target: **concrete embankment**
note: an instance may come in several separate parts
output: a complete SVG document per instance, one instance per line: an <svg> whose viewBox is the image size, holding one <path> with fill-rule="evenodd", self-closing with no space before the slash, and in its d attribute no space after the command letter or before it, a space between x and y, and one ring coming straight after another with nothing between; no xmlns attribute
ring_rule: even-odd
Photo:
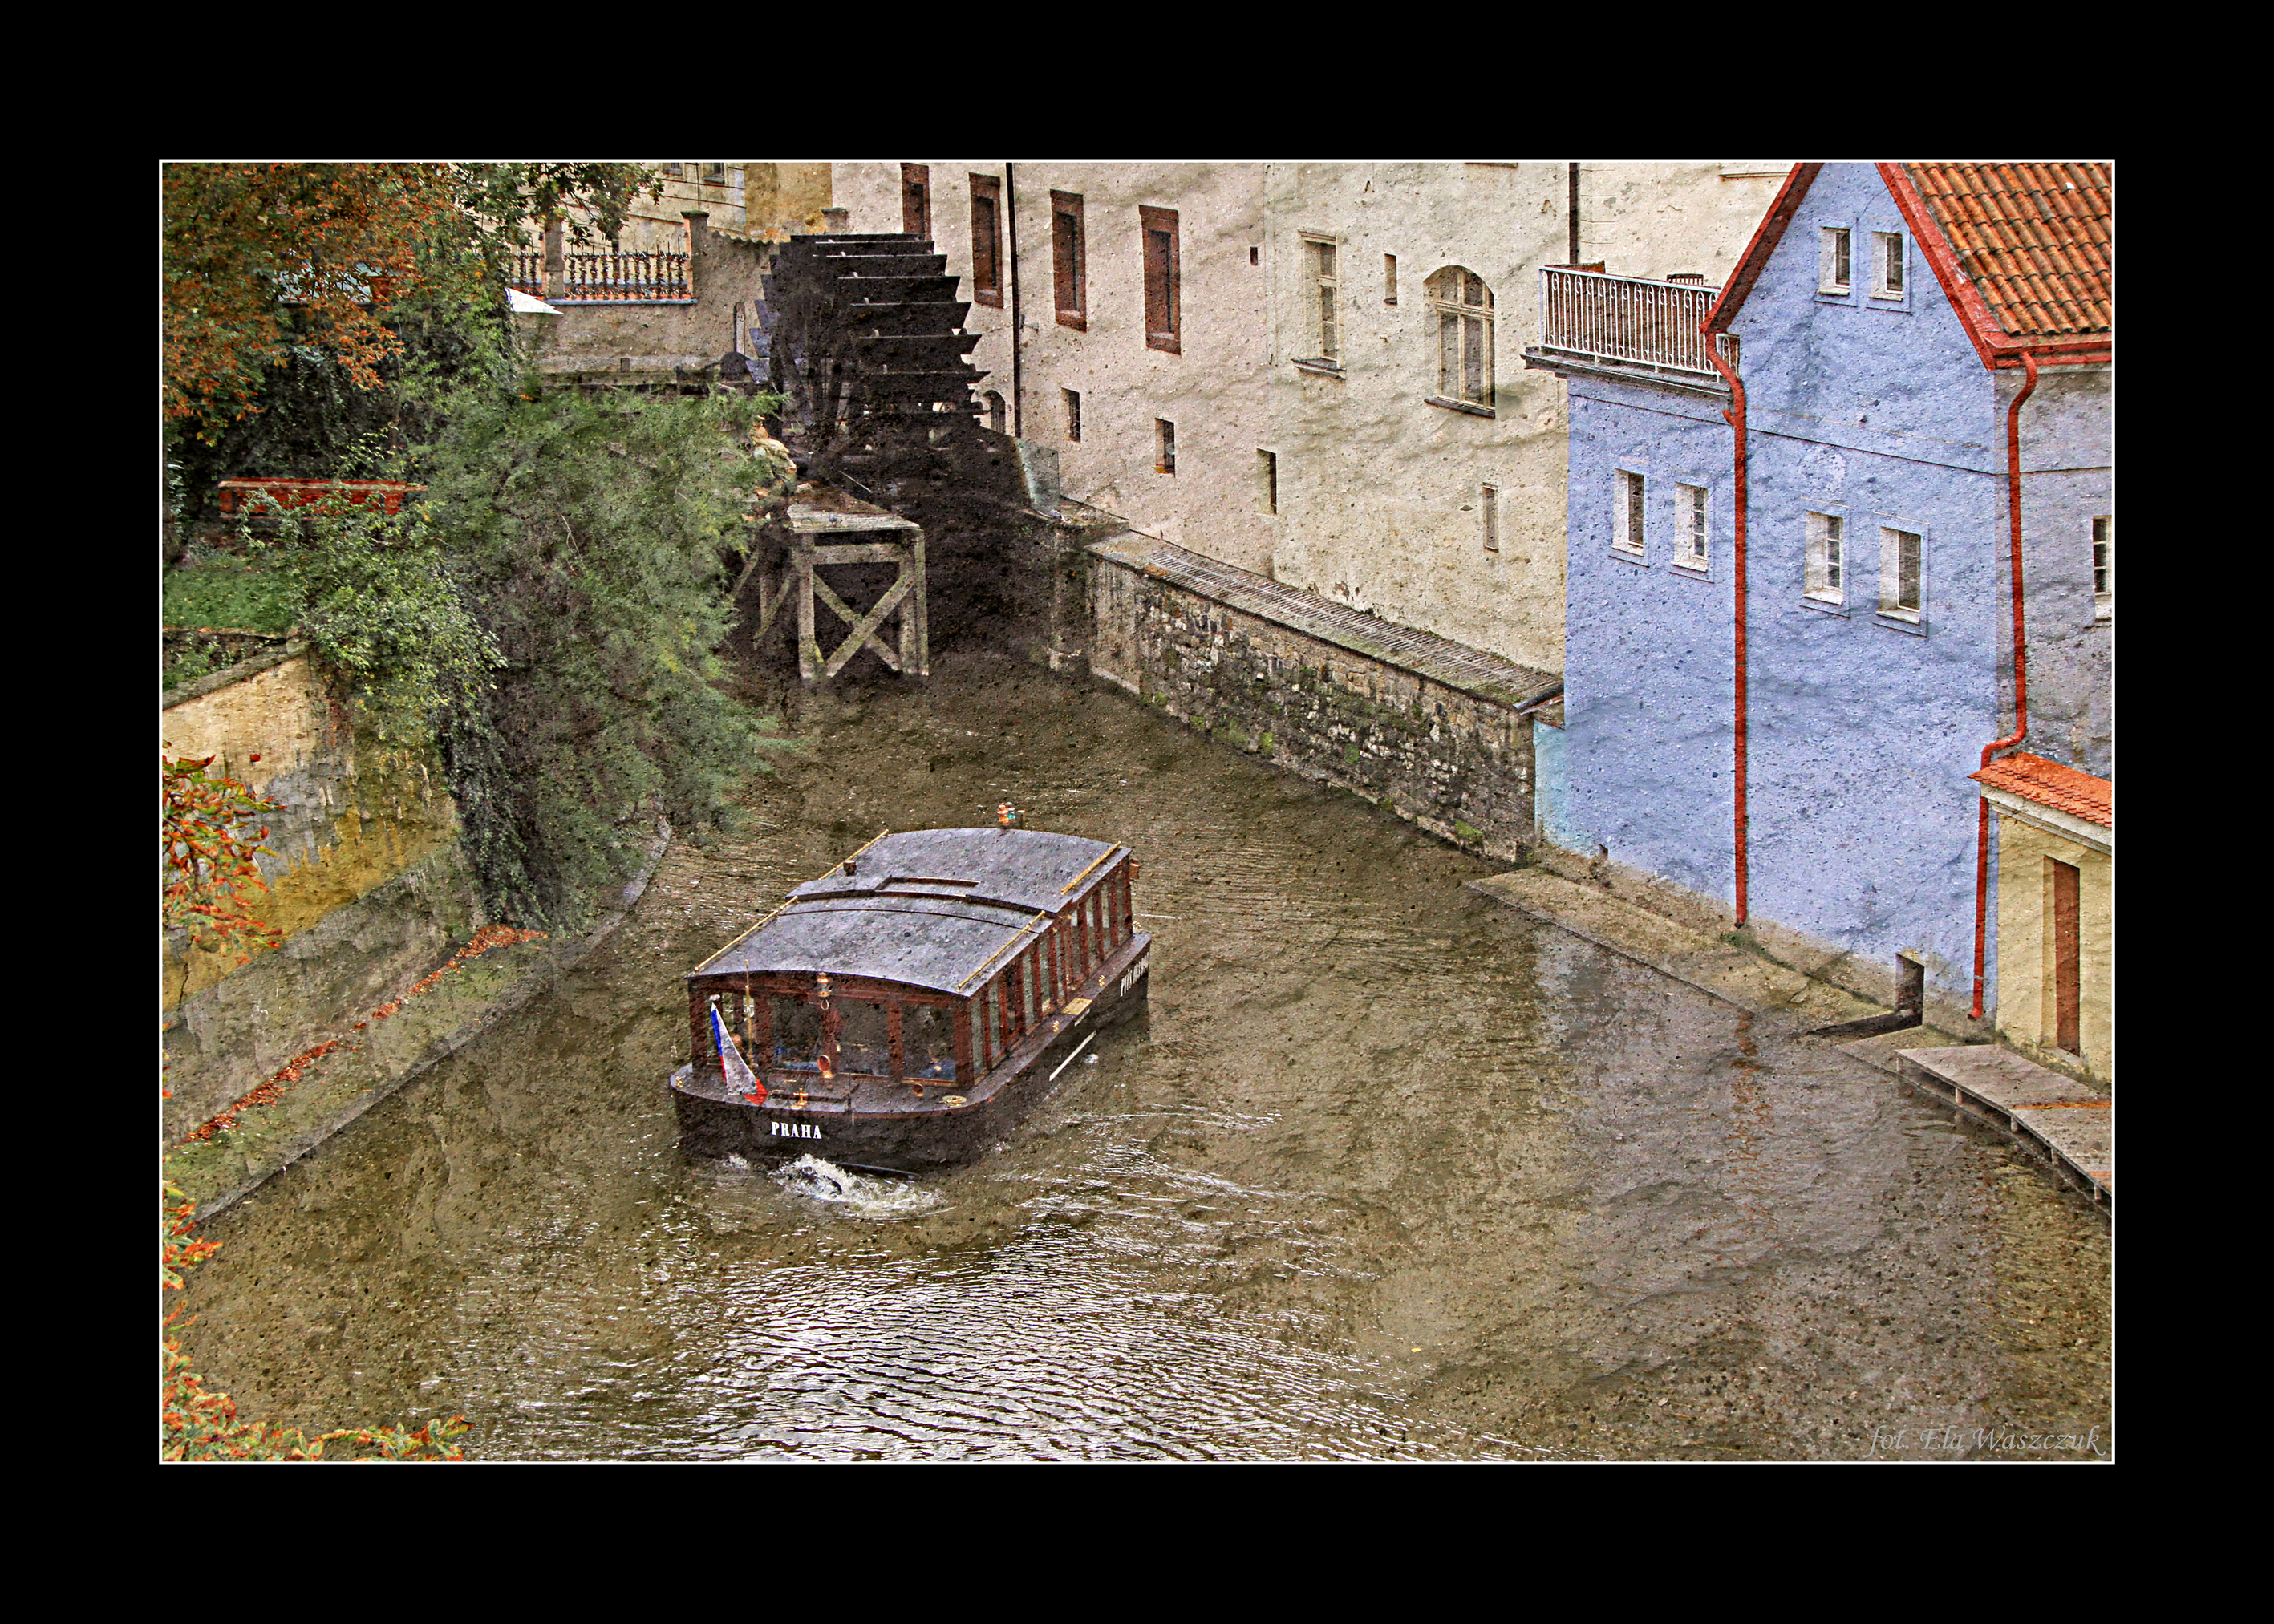
<svg viewBox="0 0 2274 1624"><path fill-rule="evenodd" d="M431 758L358 737L348 710L300 643L289 643L165 695L161 737L169 757L205 759L275 806L260 867L268 890L253 899L254 916L280 933L278 944L250 957L193 950L184 932L170 932L161 967L165 1094L160 1125L170 1177L208 1217L327 1139L546 987L614 929L644 890L669 838L662 824L634 878L593 929L575 939L546 941L488 923L459 838L457 811Z"/></svg>
<svg viewBox="0 0 2274 1624"><path fill-rule="evenodd" d="M1154 538L1129 532L1088 540L1089 527L1062 522L1043 527L1030 575L1048 583L1048 600L1032 605L1038 623L1047 618L1046 661L1053 670L1077 668L1143 699L1178 722L1312 781L1352 793L1457 846L1502 861L1520 861L1534 839L1533 719L1561 696L1560 679L1488 652L1392 623Z"/></svg>
<svg viewBox="0 0 2274 1624"><path fill-rule="evenodd" d="M353 1022L311 1046L224 1111L204 1135L177 1146L168 1157L168 1176L194 1204L200 1222L224 1210L476 1039L553 984L618 928L644 893L669 843L669 825L660 824L638 871L591 930L573 938L551 938L492 927L478 932L466 946Z"/></svg>
<svg viewBox="0 0 2274 1624"><path fill-rule="evenodd" d="M1799 1032L1892 1016L1893 1011L1758 952L1729 936L1712 936L1583 883L1534 867L1472 881L1469 888L1773 1023ZM2112 1098L2005 1049L1923 1024L1835 1042L1845 1054L2004 1132L2067 1183L2099 1205L2112 1206Z"/></svg>

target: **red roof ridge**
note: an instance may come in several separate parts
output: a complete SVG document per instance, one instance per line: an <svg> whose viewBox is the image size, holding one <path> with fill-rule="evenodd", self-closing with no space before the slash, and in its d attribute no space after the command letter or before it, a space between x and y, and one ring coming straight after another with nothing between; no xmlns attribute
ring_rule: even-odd
<svg viewBox="0 0 2274 1624"><path fill-rule="evenodd" d="M2107 360L2113 350L2109 225L2112 176L2105 163L2054 163L1962 164L1879 162L1875 166L1986 368L2019 366L2025 353L2041 364L2082 364ZM1798 162L1760 222L1700 329L1708 335L1728 330L1821 170L1822 162ZM2025 196L2035 207L1989 209L1984 199ZM1926 171L1934 199L1923 192L1913 171Z"/></svg>
<svg viewBox="0 0 2274 1624"><path fill-rule="evenodd" d="M2112 830L2112 782L2030 754L2018 753L1998 759L1969 777L1985 786Z"/></svg>

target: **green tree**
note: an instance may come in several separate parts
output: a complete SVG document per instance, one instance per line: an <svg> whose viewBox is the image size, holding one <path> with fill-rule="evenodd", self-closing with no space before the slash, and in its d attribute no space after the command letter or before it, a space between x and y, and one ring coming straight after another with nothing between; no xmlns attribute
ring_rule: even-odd
<svg viewBox="0 0 2274 1624"><path fill-rule="evenodd" d="M279 534L263 538L252 533L256 516L248 515L244 530L247 548L282 578L296 624L322 665L350 691L374 738L382 744L416 750L433 741L435 726L455 695L477 690L501 661L493 641L476 617L429 521L430 506L414 500L395 515L335 500L275 519Z"/></svg>
<svg viewBox="0 0 2274 1624"><path fill-rule="evenodd" d="M726 587L748 544L748 515L767 474L745 450L754 419L777 403L764 397L620 397L599 401L531 388L528 395L463 410L439 449L430 496L438 535L503 662L492 680L463 688L444 726L444 750L469 851L495 915L541 929L573 929L589 916L591 899L624 881L658 813L690 835L716 827L768 743L750 713L719 686L726 673L715 652L733 624Z"/></svg>

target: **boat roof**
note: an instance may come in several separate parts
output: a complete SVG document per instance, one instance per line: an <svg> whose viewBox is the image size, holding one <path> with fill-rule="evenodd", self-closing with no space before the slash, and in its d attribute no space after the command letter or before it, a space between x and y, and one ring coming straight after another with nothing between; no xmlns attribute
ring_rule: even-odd
<svg viewBox="0 0 2274 1624"><path fill-rule="evenodd" d="M1018 938L1043 928L1070 902L1079 885L1122 847L1108 843L1046 831L982 828L917 831L885 835L855 855L853 876L840 863L828 875L799 885L781 909L690 974L690 979L749 973L814 973L868 977L967 996L982 971L1009 957Z"/></svg>

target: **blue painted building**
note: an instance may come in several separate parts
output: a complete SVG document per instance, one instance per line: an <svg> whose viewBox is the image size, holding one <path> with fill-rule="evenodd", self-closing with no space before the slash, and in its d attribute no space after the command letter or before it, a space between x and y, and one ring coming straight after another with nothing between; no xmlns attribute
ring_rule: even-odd
<svg viewBox="0 0 2274 1624"><path fill-rule="evenodd" d="M2108 410L2108 176L2103 166L1798 165L1723 290L1548 270L1541 342L1525 358L1567 379L1570 398L1565 726L1555 831L1607 870L1723 920L1736 920L1742 848L1747 922L1769 949L1884 1001L1917 966L1934 1019L1962 1021L1975 980L1979 786L1984 748L2014 731L2007 425L2017 394L2030 722L2019 748L2104 778L2112 773L2109 689L2113 555ZM1743 832L1739 825L1736 420L1746 436Z"/></svg>

